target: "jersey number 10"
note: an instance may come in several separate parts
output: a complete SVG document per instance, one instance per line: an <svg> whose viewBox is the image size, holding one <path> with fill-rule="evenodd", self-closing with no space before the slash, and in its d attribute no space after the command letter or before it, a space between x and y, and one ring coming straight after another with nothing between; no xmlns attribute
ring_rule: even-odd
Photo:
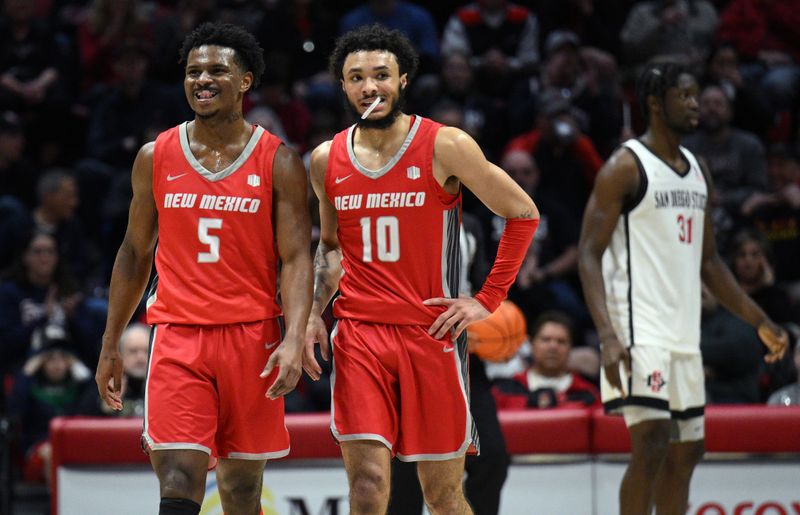
<svg viewBox="0 0 800 515"><path fill-rule="evenodd" d="M393 216L384 216L375 218L375 239L377 254L377 259L382 262L397 262L400 257L399 230L398 219ZM373 262L372 218L368 217L362 217L360 221L362 232L363 251L362 255L363 262Z"/></svg>

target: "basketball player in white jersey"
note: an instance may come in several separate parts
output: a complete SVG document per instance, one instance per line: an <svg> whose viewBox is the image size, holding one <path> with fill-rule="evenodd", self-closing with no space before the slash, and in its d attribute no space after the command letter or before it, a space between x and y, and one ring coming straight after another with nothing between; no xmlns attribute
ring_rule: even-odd
<svg viewBox="0 0 800 515"><path fill-rule="evenodd" d="M650 514L655 505L657 515L686 513L690 478L704 451L704 375L699 347L702 280L727 309L753 326L769 350L766 361L779 360L788 345L787 335L743 292L717 252L711 221L708 215L709 176L690 152L679 145L680 138L693 130L698 124L697 81L677 64L663 63L648 66L637 83L637 95L648 126L645 134L622 144L600 171L586 209L579 246L579 268L586 300L600 337L602 354L601 389L606 412L622 413L630 432L632 455L620 488L620 514Z"/></svg>

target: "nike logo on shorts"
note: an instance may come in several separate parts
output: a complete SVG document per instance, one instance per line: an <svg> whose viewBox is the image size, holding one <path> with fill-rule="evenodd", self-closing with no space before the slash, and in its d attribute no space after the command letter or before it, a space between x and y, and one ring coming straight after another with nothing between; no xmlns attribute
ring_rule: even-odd
<svg viewBox="0 0 800 515"><path fill-rule="evenodd" d="M353 174L349 174L349 175L342 177L338 177L335 179L335 183L338 184L339 184L350 178Z"/></svg>
<svg viewBox="0 0 800 515"><path fill-rule="evenodd" d="M276 341L271 343L265 343L265 349L269 350L276 346L276 345L280 343L280 339Z"/></svg>
<svg viewBox="0 0 800 515"><path fill-rule="evenodd" d="M446 353L453 352L455 349L455 347L451 345L449 346L444 346L442 350Z"/></svg>
<svg viewBox="0 0 800 515"><path fill-rule="evenodd" d="M167 181L173 181L182 177L188 174L189 173L184 173L182 174L176 175L174 176L170 174L168 174L167 179Z"/></svg>

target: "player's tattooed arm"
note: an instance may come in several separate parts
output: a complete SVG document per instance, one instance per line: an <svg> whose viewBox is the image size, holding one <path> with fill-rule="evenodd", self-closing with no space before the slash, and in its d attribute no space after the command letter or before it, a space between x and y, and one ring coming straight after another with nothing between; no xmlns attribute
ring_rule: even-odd
<svg viewBox="0 0 800 515"><path fill-rule="evenodd" d="M330 301L338 287L339 279L341 275L341 251L337 248L332 248L322 241L320 241L314 259L314 291L313 302L315 307L321 312Z"/></svg>
<svg viewBox="0 0 800 515"><path fill-rule="evenodd" d="M535 211L530 209L524 211L515 217L518 218L525 219L529 219L538 218L538 213L534 212Z"/></svg>

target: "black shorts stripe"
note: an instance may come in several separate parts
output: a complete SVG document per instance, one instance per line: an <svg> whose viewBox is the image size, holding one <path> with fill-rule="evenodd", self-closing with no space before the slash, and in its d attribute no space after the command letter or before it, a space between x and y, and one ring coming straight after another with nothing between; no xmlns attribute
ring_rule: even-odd
<svg viewBox="0 0 800 515"><path fill-rule="evenodd" d="M692 407L682 411L674 410L670 410L668 401L659 399L641 396L632 396L625 398L617 398L604 403L604 409L605 413L613 413L625 406L638 406L651 408L665 411L669 411L671 419L680 420L687 420L705 415L704 414L704 406Z"/></svg>
<svg viewBox="0 0 800 515"><path fill-rule="evenodd" d="M693 407L682 411L670 410L671 418L681 420L686 420L702 416L704 416L704 406L697 407Z"/></svg>
<svg viewBox="0 0 800 515"><path fill-rule="evenodd" d="M613 399L604 403L604 408L606 413L614 411L624 406L638 406L651 408L665 411L669 411L669 403L667 400L641 396L629 396L625 398L619 398Z"/></svg>

